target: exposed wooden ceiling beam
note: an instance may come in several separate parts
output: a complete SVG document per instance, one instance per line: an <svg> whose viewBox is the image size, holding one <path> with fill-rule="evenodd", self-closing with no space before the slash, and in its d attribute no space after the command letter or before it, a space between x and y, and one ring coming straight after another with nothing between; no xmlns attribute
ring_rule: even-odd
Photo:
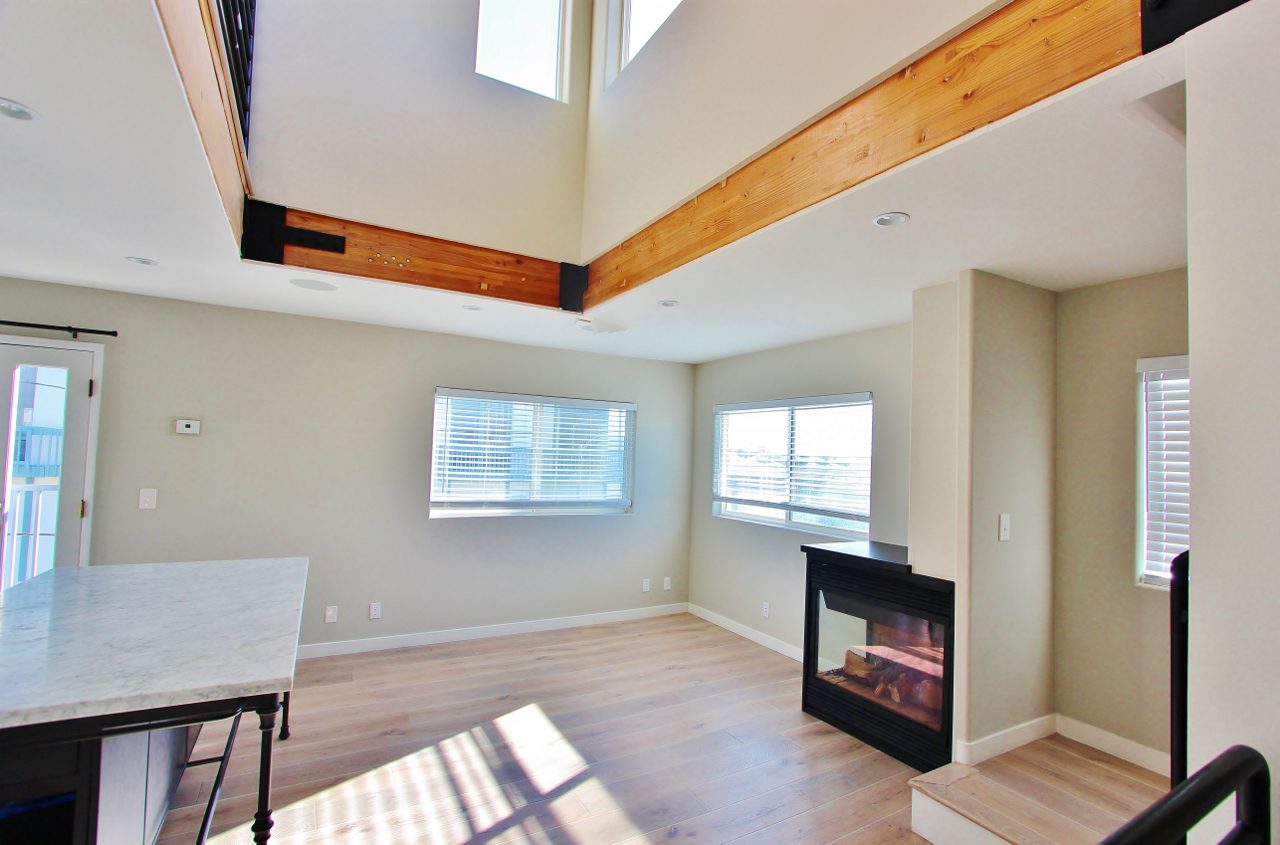
<svg viewBox="0 0 1280 845"><path fill-rule="evenodd" d="M250 213L247 217L244 257L292 266L478 295L535 305L582 310L562 300L562 263L345 220L340 218L250 201ZM277 210L279 218L267 224L279 230L267 233L267 239L274 239L275 252L259 252L250 240L262 229L252 222L254 209L265 209L269 216ZM339 251L306 245L307 233L320 233L342 239Z"/></svg>
<svg viewBox="0 0 1280 845"><path fill-rule="evenodd" d="M838 109L805 128L590 263L586 308L599 304L972 131L1007 116L1141 54L1141 0L1016 0Z"/></svg>
<svg viewBox="0 0 1280 845"><path fill-rule="evenodd" d="M196 124L232 233L240 241L244 198L252 193L246 154L215 11L209 4L215 0L154 0Z"/></svg>

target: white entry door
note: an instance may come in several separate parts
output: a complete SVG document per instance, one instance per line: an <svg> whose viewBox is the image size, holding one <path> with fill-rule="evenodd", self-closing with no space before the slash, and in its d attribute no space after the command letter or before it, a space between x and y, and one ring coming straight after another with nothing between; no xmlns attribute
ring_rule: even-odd
<svg viewBox="0 0 1280 845"><path fill-rule="evenodd" d="M90 463L96 429L96 396L91 398L91 382L102 347L90 344L4 338L0 342L0 429L5 435L0 455L4 457L2 491L3 533L0 537L0 591L57 566L78 566L87 558L87 481L93 477Z"/></svg>

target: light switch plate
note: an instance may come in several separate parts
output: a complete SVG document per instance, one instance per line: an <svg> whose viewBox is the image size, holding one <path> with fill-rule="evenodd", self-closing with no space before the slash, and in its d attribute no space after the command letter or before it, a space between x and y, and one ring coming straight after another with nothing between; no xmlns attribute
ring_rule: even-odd
<svg viewBox="0 0 1280 845"><path fill-rule="evenodd" d="M1011 515L1008 513L1000 513L998 521L998 542L1009 542L1011 538Z"/></svg>
<svg viewBox="0 0 1280 845"><path fill-rule="evenodd" d="M157 509L157 489L153 488L143 488L139 490L138 507L143 510Z"/></svg>
<svg viewBox="0 0 1280 845"><path fill-rule="evenodd" d="M175 422L175 433L180 434L195 435L199 435L201 430L201 421L197 419L177 419Z"/></svg>

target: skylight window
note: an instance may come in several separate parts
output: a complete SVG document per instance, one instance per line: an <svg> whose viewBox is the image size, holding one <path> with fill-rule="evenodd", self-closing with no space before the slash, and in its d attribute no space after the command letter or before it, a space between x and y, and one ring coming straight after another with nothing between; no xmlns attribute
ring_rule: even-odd
<svg viewBox="0 0 1280 845"><path fill-rule="evenodd" d="M569 0L480 0L475 72L552 99L567 101L565 47Z"/></svg>
<svg viewBox="0 0 1280 845"><path fill-rule="evenodd" d="M682 0L623 0L625 27L623 42L622 63L623 67L634 58L672 13Z"/></svg>

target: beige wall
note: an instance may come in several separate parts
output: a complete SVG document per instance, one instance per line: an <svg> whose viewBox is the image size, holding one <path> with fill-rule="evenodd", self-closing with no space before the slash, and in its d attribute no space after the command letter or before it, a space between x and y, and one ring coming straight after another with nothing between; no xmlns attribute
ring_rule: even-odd
<svg viewBox="0 0 1280 845"><path fill-rule="evenodd" d="M1280 31L1280 1L1254 0L1197 29L1184 38L1187 64L1189 308L1193 414L1192 570L1190 593L1190 757L1192 771L1236 742L1252 745L1265 753L1274 773L1280 765L1280 655L1273 632L1280 595L1276 573L1280 533L1275 504L1280 500L1279 393L1272 389L1274 366L1280 358L1280 287L1275 274L1280 262L1280 174L1273 140L1280 136L1280 112L1271 93L1280 88L1280 67L1275 60L1275 34ZM1226 809L1213 827L1199 841L1218 841L1225 831ZM1272 789L1272 819L1280 817L1280 790Z"/></svg>
<svg viewBox="0 0 1280 845"><path fill-rule="evenodd" d="M606 89L604 69L608 7L619 0L593 0L595 29L586 164L583 258L591 259L806 124L1008 0L932 0L926 4L864 0L684 0L631 64Z"/></svg>
<svg viewBox="0 0 1280 845"><path fill-rule="evenodd" d="M478 0L363 0L355 6L344 0L262 0L257 4L253 82L253 127L248 155L256 198L424 234L556 260L579 261L590 47L590 2L574 3L570 101L566 105L475 73Z"/></svg>
<svg viewBox="0 0 1280 845"><path fill-rule="evenodd" d="M960 436L958 398L960 370L958 304L958 286L955 282L916 290L913 295L911 400L909 561L916 572L955 581L958 566L959 478L958 453Z"/></svg>
<svg viewBox="0 0 1280 845"><path fill-rule="evenodd" d="M546 618L685 601L686 594L692 367L568 352L23 281L0 280L6 319L111 327L122 334L107 343L97 477L92 561L98 563L303 555L312 558L301 641L320 642ZM427 520L433 390L438 385L638 402L635 513L619 516L495 518ZM171 433L174 417L202 418L204 431L196 438ZM157 487L159 509L140 512L136 504L139 487ZM322 624L323 606L340 605L339 623ZM383 620L367 620L367 602L383 602ZM643 577L654 578L654 592L640 592ZM673 591L660 590L662 576L674 578Z"/></svg>
<svg viewBox="0 0 1280 845"><path fill-rule="evenodd" d="M695 376L690 574L690 602L797 647L803 640L805 564L799 547L804 543L833 542L834 538L715 517L711 514L713 411L714 404L866 391L874 393L872 539L902 544L907 540L907 489L910 433L911 374L911 329L905 324L697 365ZM770 618L761 617L761 603L771 603Z"/></svg>
<svg viewBox="0 0 1280 845"><path fill-rule="evenodd" d="M1055 294L990 274L970 270L960 282L968 289L971 344L971 527L968 584L968 691L967 738L971 742L1053 712L1053 624L1052 620L1055 309ZM998 514L1011 514L1011 541L997 542Z"/></svg>
<svg viewBox="0 0 1280 845"><path fill-rule="evenodd" d="M1135 586L1135 536L1137 513L1137 359L1187 353L1186 272L1181 270L1070 291L1059 295L1057 322L1057 395L1058 417L1055 490L1055 695L1058 712L1155 749L1169 751L1169 615L1168 591Z"/></svg>

